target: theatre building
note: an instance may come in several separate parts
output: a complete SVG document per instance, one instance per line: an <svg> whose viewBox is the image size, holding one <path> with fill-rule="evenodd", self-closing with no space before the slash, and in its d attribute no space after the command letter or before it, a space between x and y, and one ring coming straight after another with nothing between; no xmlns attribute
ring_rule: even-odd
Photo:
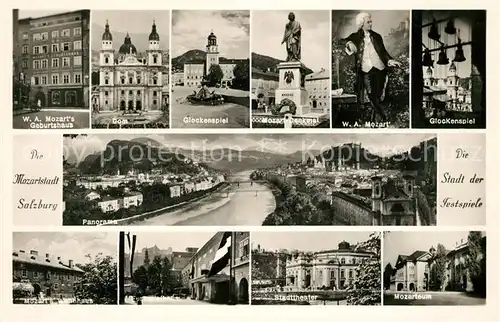
<svg viewBox="0 0 500 322"><path fill-rule="evenodd" d="M191 298L198 300L224 304L233 303L244 304L248 304L249 298L249 257L250 253L249 232L231 232L231 240L229 250L230 256L226 266L217 272L213 272L212 265L226 233L224 232L218 232L203 246L197 252L182 272L183 280L190 289Z"/></svg>
<svg viewBox="0 0 500 322"><path fill-rule="evenodd" d="M64 261L59 257L54 256L50 254L38 254L38 251L34 250L27 251L23 250L12 252L13 270L13 283L24 283L31 284L33 288L33 296L39 296L42 292L45 297L60 298L73 298L76 284L78 284L82 277L84 272L79 268L75 266L73 260Z"/></svg>
<svg viewBox="0 0 500 322"><path fill-rule="evenodd" d="M40 102L42 107L78 108L89 107L89 30L90 10L80 10L36 18L26 18L18 20L17 42L19 43L20 53L17 59L19 72L25 82L30 85L29 97L31 101Z"/></svg>

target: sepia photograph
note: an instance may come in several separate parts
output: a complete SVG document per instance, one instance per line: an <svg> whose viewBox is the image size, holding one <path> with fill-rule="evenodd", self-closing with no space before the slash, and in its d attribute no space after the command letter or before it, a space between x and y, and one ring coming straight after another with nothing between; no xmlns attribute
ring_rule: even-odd
<svg viewBox="0 0 500 322"><path fill-rule="evenodd" d="M409 56L410 11L380 10L364 11L342 10L333 10L332 18L332 128L409 128Z"/></svg>
<svg viewBox="0 0 500 322"><path fill-rule="evenodd" d="M250 10L238 10L172 10L172 64L171 68L172 82L172 128L249 128L250 98L250 64L249 60L250 46Z"/></svg>
<svg viewBox="0 0 500 322"><path fill-rule="evenodd" d="M147 10L110 10L106 11L94 10L92 14L92 25L91 29L92 39L92 90L91 94L92 114L92 127L108 129L131 128L169 128L169 123L170 88L169 83L169 59L170 11L166 10L145 11Z"/></svg>
<svg viewBox="0 0 500 322"><path fill-rule="evenodd" d="M249 305L250 247L250 232L144 232L120 232L119 242L120 264L120 304L131 305L199 305L212 304L227 305Z"/></svg>
<svg viewBox="0 0 500 322"><path fill-rule="evenodd" d="M325 10L301 10L292 12L288 11L254 10L252 16L252 128L330 128L330 54L330 36L329 32L330 18L330 12Z"/></svg>
<svg viewBox="0 0 500 322"><path fill-rule="evenodd" d="M251 301L252 305L381 305L381 232L353 232L318 231L314 232L252 232L252 280Z"/></svg>
<svg viewBox="0 0 500 322"><path fill-rule="evenodd" d="M13 71L12 78L13 102L13 129L80 129L89 128L90 123L89 100L90 93L89 86L89 44L90 10L83 9L74 11L34 10L13 9Z"/></svg>
<svg viewBox="0 0 500 322"><path fill-rule="evenodd" d="M293 226L298 225L427 226L436 225L437 136L432 134L182 134L71 134L63 138L63 225L134 225L159 226L182 225L207 226L241 225L245 226L278 225Z"/></svg>
<svg viewBox="0 0 500 322"><path fill-rule="evenodd" d="M486 305L486 291L487 287L486 278L486 232L480 231L408 232L384 232L383 270L384 305L424 305L439 306Z"/></svg>
<svg viewBox="0 0 500 322"><path fill-rule="evenodd" d="M95 232L91 233L59 232L13 232L12 270L13 278L12 291L14 304L71 304L75 305L92 304L96 305L117 304L118 291L117 286L117 236L113 233Z"/></svg>
<svg viewBox="0 0 500 322"><path fill-rule="evenodd" d="M419 128L486 128L486 10L413 10L412 18L412 127Z"/></svg>

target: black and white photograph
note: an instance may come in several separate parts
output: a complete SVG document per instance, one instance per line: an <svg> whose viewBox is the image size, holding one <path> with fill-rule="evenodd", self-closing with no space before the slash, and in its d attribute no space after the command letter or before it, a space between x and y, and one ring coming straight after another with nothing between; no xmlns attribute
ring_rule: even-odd
<svg viewBox="0 0 500 322"><path fill-rule="evenodd" d="M274 10L253 10L252 16L252 128L330 128L330 35L329 31L330 19L330 12L326 10L300 10L296 11Z"/></svg>
<svg viewBox="0 0 500 322"><path fill-rule="evenodd" d="M433 134L183 134L71 134L63 138L63 225L123 225L168 226L172 225L213 226L309 225L416 226L436 225L436 193L437 137Z"/></svg>
<svg viewBox="0 0 500 322"><path fill-rule="evenodd" d="M251 305L381 305L381 232L316 231L312 232L252 232Z"/></svg>
<svg viewBox="0 0 500 322"><path fill-rule="evenodd" d="M250 128L250 64L249 60L250 48L250 10L172 10L172 64L171 68L172 82L172 128Z"/></svg>
<svg viewBox="0 0 500 322"><path fill-rule="evenodd" d="M98 232L87 232L83 233L69 232L13 232L12 273L12 285L13 303L33 305L41 304L98 305L108 305L117 304L118 293L117 280L117 245L118 237L116 233Z"/></svg>
<svg viewBox="0 0 500 322"><path fill-rule="evenodd" d="M166 10L93 10L91 31L92 37L92 77L91 81L92 85L91 99L92 109L92 127L108 129L129 128L169 128L170 89L169 76L170 11Z"/></svg>
<svg viewBox="0 0 500 322"><path fill-rule="evenodd" d="M413 10L412 16L412 128L486 128L486 10Z"/></svg>
<svg viewBox="0 0 500 322"><path fill-rule="evenodd" d="M382 10L359 11L355 10L333 10L332 16L332 128L409 128L409 81L410 11Z"/></svg>
<svg viewBox="0 0 500 322"><path fill-rule="evenodd" d="M383 286L384 290L383 305L424 305L439 306L486 305L486 290L487 286L486 275L486 231L466 231L408 232L384 232L383 261L384 268L383 275Z"/></svg>
<svg viewBox="0 0 500 322"><path fill-rule="evenodd" d="M84 9L72 11L42 10L27 10L13 9L13 71L12 78L13 102L13 129L84 129L90 127L89 95L90 97L89 78L89 44L90 10Z"/></svg>
<svg viewBox="0 0 500 322"><path fill-rule="evenodd" d="M225 231L181 232L176 232L120 232L119 252L124 260L120 262L120 304L135 305L249 305L250 283L250 232Z"/></svg>

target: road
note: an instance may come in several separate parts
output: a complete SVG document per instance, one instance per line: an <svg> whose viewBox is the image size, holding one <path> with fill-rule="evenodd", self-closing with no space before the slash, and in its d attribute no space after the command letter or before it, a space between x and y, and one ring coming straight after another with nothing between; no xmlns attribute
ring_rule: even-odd
<svg viewBox="0 0 500 322"><path fill-rule="evenodd" d="M193 202L174 211L168 212L146 220L131 223L131 225L157 226L164 225L197 225L195 226L216 225L220 226L227 225L245 225L260 226L269 213L274 211L276 205L274 196L271 190L263 184L257 183L241 183L238 185L234 184L220 192L214 193L201 200ZM248 180L248 176L253 171L245 171L232 177L232 181L243 180Z"/></svg>
<svg viewBox="0 0 500 322"><path fill-rule="evenodd" d="M13 115L13 128L16 129L54 129L58 128L67 129L82 129L89 128L90 124L90 114L88 110L68 111L70 110L56 109L49 109L36 112L29 112ZM51 121L47 121L47 117L51 118ZM64 121L60 119L64 117Z"/></svg>
<svg viewBox="0 0 500 322"><path fill-rule="evenodd" d="M450 305L454 306L465 305L485 305L487 299L475 297L463 292L449 292L445 291L441 292L420 292L416 293L408 292L403 292L385 291L383 303L385 305L438 305L443 306ZM407 299L405 296L413 297L417 294L418 298Z"/></svg>
<svg viewBox="0 0 500 322"><path fill-rule="evenodd" d="M170 297L163 297L145 296L142 300L142 305L201 305L208 304L206 305L212 304L205 301L201 301L193 300L189 298L185 299L181 299L179 298L175 299ZM130 296L125 298L125 304L135 305L137 304L133 301L133 297Z"/></svg>

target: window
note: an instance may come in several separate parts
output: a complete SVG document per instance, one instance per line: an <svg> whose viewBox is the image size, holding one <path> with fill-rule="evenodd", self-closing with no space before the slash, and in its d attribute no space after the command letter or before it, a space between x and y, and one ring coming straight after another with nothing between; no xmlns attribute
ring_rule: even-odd
<svg viewBox="0 0 500 322"><path fill-rule="evenodd" d="M57 290L59 288L59 284L58 283L54 283L53 286L54 290Z"/></svg>
<svg viewBox="0 0 500 322"><path fill-rule="evenodd" d="M57 29L56 31L52 31L51 34L52 39L57 39L59 36L59 32Z"/></svg>
<svg viewBox="0 0 500 322"><path fill-rule="evenodd" d="M41 84L43 85L47 85L48 81L48 77L46 76L42 76L41 79Z"/></svg>
<svg viewBox="0 0 500 322"><path fill-rule="evenodd" d="M157 95L157 91L153 91L153 96L156 97Z"/></svg>
<svg viewBox="0 0 500 322"><path fill-rule="evenodd" d="M125 84L125 78L121 78L121 84Z"/></svg>
<svg viewBox="0 0 500 322"><path fill-rule="evenodd" d="M74 45L73 49L76 50L81 50L82 48L82 41L75 41L73 43Z"/></svg>
<svg viewBox="0 0 500 322"><path fill-rule="evenodd" d="M54 74L53 76L52 74L52 84L55 85L59 84L59 76L58 74Z"/></svg>
<svg viewBox="0 0 500 322"><path fill-rule="evenodd" d="M71 81L69 81L70 77L69 74L64 74L63 77L63 84L67 84Z"/></svg>
<svg viewBox="0 0 500 322"><path fill-rule="evenodd" d="M74 36L81 35L81 27L78 27L73 29L73 34Z"/></svg>
<svg viewBox="0 0 500 322"><path fill-rule="evenodd" d="M42 36L38 33L34 33L36 34L33 34L33 41L39 41L41 37Z"/></svg>
<svg viewBox="0 0 500 322"><path fill-rule="evenodd" d="M131 76L129 79L129 84L133 84L133 79Z"/></svg>
<svg viewBox="0 0 500 322"><path fill-rule="evenodd" d="M27 270L26 269L22 269L22 277L27 277Z"/></svg>
<svg viewBox="0 0 500 322"><path fill-rule="evenodd" d="M153 78L153 84L156 85L157 85L158 81L157 78Z"/></svg>
<svg viewBox="0 0 500 322"><path fill-rule="evenodd" d="M59 44L57 43L55 44L50 45L52 46L52 52L54 53L59 52Z"/></svg>
<svg viewBox="0 0 500 322"><path fill-rule="evenodd" d="M43 54L47 54L48 52L48 46L47 45L43 45L42 48L42 52Z"/></svg>
<svg viewBox="0 0 500 322"><path fill-rule="evenodd" d="M153 55L153 64L157 64L158 56L157 55Z"/></svg>
<svg viewBox="0 0 500 322"><path fill-rule="evenodd" d="M105 55L104 57L104 61L106 65L107 64L109 63L109 55Z"/></svg>
<svg viewBox="0 0 500 322"><path fill-rule="evenodd" d="M153 100L153 105L157 105L157 100L155 100L157 99Z"/></svg>
<svg viewBox="0 0 500 322"><path fill-rule="evenodd" d="M129 90L129 95L133 95L133 91L131 90Z"/></svg>
<svg viewBox="0 0 500 322"><path fill-rule="evenodd" d="M34 46L33 49L33 54L40 54L40 47L38 46Z"/></svg>
<svg viewBox="0 0 500 322"><path fill-rule="evenodd" d="M106 96L108 96L109 92L108 94L108 91L105 91L104 94Z"/></svg>
<svg viewBox="0 0 500 322"><path fill-rule="evenodd" d="M63 29L61 33L62 37L69 37L70 35L70 29Z"/></svg>
<svg viewBox="0 0 500 322"><path fill-rule="evenodd" d="M22 54L28 54L29 52L29 47L27 45L23 45L25 46L22 46Z"/></svg>
<svg viewBox="0 0 500 322"><path fill-rule="evenodd" d="M41 40L48 40L48 32L44 32L42 33L41 34Z"/></svg>
<svg viewBox="0 0 500 322"><path fill-rule="evenodd" d="M125 91L123 89L121 92L121 95L125 95Z"/></svg>
<svg viewBox="0 0 500 322"><path fill-rule="evenodd" d="M342 265L345 264L345 258L341 258L341 263Z"/></svg>
<svg viewBox="0 0 500 322"><path fill-rule="evenodd" d="M22 35L22 39L24 40L28 40L29 38L29 36L27 32L24 32Z"/></svg>
<svg viewBox="0 0 500 322"><path fill-rule="evenodd" d="M33 63L33 69L39 69L40 67L40 61L38 60L34 60Z"/></svg>
<svg viewBox="0 0 500 322"><path fill-rule="evenodd" d="M22 62L22 68L28 68L28 60L26 59L25 58Z"/></svg>
<svg viewBox="0 0 500 322"><path fill-rule="evenodd" d="M141 91L139 89L137 92L137 95L140 95L141 93Z"/></svg>
<svg viewBox="0 0 500 322"><path fill-rule="evenodd" d="M35 278L38 278L38 273L39 272L35 271L34 270L33 275Z"/></svg>
<svg viewBox="0 0 500 322"><path fill-rule="evenodd" d="M73 59L73 65L76 66L81 66L82 64L82 57L80 56L74 56Z"/></svg>
<svg viewBox="0 0 500 322"><path fill-rule="evenodd" d="M42 61L41 59L41 68L43 69L47 69L48 67L48 61L47 59L43 59Z"/></svg>
<svg viewBox="0 0 500 322"><path fill-rule="evenodd" d="M63 46L62 51L69 51L70 49L70 43L63 43L62 46L62 48Z"/></svg>
<svg viewBox="0 0 500 322"><path fill-rule="evenodd" d="M137 79L137 84L141 84L141 79L139 76Z"/></svg>
<svg viewBox="0 0 500 322"><path fill-rule="evenodd" d="M109 83L109 79L107 78L105 78L105 84L108 85Z"/></svg>
<svg viewBox="0 0 500 322"><path fill-rule="evenodd" d="M351 270L349 270L349 278L353 278L353 271Z"/></svg>
<svg viewBox="0 0 500 322"><path fill-rule="evenodd" d="M79 84L81 84L82 79L81 78L81 74L77 74L79 73L75 74L74 75L74 83Z"/></svg>
<svg viewBox="0 0 500 322"><path fill-rule="evenodd" d="M52 58L52 68L58 68L59 66L59 58Z"/></svg>
<svg viewBox="0 0 500 322"><path fill-rule="evenodd" d="M62 66L65 67L69 67L70 65L70 58L68 57L63 57L62 60Z"/></svg>

